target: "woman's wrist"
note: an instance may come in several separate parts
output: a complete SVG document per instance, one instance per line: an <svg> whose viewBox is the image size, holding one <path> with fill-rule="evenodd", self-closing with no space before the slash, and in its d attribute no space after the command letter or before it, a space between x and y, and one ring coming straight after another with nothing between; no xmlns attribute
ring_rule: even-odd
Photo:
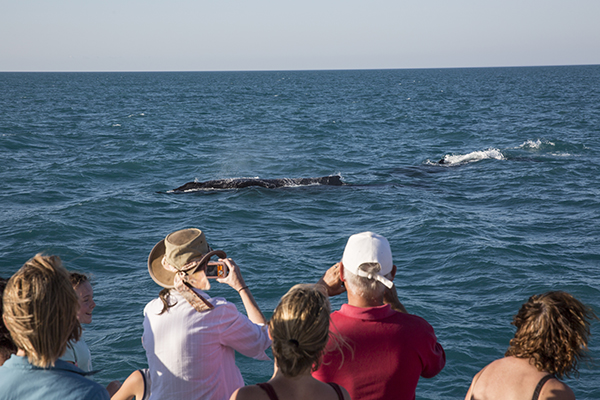
<svg viewBox="0 0 600 400"><path fill-rule="evenodd" d="M243 290L248 289L248 286L246 285L242 286L241 288L237 289L238 293L241 293Z"/></svg>

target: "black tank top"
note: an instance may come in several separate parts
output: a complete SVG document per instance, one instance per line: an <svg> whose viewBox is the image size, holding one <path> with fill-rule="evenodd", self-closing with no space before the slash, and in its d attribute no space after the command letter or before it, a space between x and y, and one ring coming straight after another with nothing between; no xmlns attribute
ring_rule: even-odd
<svg viewBox="0 0 600 400"><path fill-rule="evenodd" d="M267 393L270 399L271 400L279 400L273 388L269 383L265 382L266 383L258 383L257 385ZM340 388L336 383L330 382L329 385L333 387L337 394L339 400L343 400L343 394Z"/></svg>
<svg viewBox="0 0 600 400"><path fill-rule="evenodd" d="M535 390L533 395L532 400L538 400L540 392L544 384L549 380L555 377L554 376L553 374L549 374L549 375L544 376L538 383Z"/></svg>

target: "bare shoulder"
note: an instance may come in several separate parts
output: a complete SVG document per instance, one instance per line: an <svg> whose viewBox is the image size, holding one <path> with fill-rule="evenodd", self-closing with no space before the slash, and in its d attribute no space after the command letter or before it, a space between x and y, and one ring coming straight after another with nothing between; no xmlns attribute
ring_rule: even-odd
<svg viewBox="0 0 600 400"><path fill-rule="evenodd" d="M142 398L145 390L145 386L142 374L139 370L134 370L130 375L123 383L114 394L111 394L111 400L129 400L135 398ZM107 389L110 394L110 390L107 387Z"/></svg>
<svg viewBox="0 0 600 400"><path fill-rule="evenodd" d="M486 392L490 390L494 390L494 388L490 388L490 383L488 378L492 377L491 382L492 384L498 381L498 380L507 379L506 371L512 369L512 360L507 360L506 358L502 358L493 361L480 370L473 378L469 388L465 397L465 400L469 400L472 398L480 396L482 392ZM511 380L513 379L507 378Z"/></svg>
<svg viewBox="0 0 600 400"><path fill-rule="evenodd" d="M550 379L545 383L540 392L539 400L575 400L575 396L574 393L569 386L562 382L557 379Z"/></svg>
<svg viewBox="0 0 600 400"><path fill-rule="evenodd" d="M473 394L473 388L475 384L479 378L483 371L483 369L482 369L474 376L472 380L469 388L465 397L465 400L468 400L472 398Z"/></svg>
<svg viewBox="0 0 600 400"><path fill-rule="evenodd" d="M142 384L143 386L144 382L144 381L141 370L134 370L129 376L126 380L125 382L129 382L136 385Z"/></svg>
<svg viewBox="0 0 600 400"><path fill-rule="evenodd" d="M236 390L229 399L231 400L269 400L268 396L265 391L256 385L251 385L249 386L245 386Z"/></svg>

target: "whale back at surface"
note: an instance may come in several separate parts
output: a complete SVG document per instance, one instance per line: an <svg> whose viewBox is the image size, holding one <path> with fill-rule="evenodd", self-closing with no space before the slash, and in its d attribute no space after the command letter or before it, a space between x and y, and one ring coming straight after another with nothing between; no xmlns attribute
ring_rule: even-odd
<svg viewBox="0 0 600 400"><path fill-rule="evenodd" d="M179 193L198 190L225 189L236 189L254 186L272 189L275 188L297 186L319 185L338 186L344 185L339 175L311 178L292 178L270 179L248 178L236 178L213 180L198 182L189 182L168 192Z"/></svg>

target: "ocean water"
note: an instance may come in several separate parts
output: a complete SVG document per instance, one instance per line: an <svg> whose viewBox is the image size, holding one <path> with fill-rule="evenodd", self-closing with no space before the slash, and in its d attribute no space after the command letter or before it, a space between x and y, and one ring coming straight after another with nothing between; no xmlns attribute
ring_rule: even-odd
<svg viewBox="0 0 600 400"><path fill-rule="evenodd" d="M600 312L600 66L514 68L332 71L143 73L0 73L0 276L8 277L38 251L59 255L69 269L92 273L97 305L93 323L84 327L99 383L125 379L132 370L147 366L141 342L143 306L161 291L147 273L146 259L154 244L172 231L189 226L203 229L211 246L223 250L238 263L263 312L269 318L280 297L295 283L316 282L323 272L340 259L348 235L369 229L389 238L398 272L395 280L400 298L408 310L429 320L447 353L447 366L437 377L419 381L417 399L463 398L475 372L503 355L514 332L512 317L529 296L551 290L567 290ZM242 177L279 178L315 177L338 174L347 185L207 190L175 195L167 191L190 181ZM582 364L579 377L565 380L580 399L600 399L600 372L595 364ZM267 380L272 373L272 363L237 357L246 384ZM242 307L237 292L215 282L210 295L223 296ZM600 324L593 323L590 356L600 359ZM331 300L336 309L346 300L344 294Z"/></svg>

